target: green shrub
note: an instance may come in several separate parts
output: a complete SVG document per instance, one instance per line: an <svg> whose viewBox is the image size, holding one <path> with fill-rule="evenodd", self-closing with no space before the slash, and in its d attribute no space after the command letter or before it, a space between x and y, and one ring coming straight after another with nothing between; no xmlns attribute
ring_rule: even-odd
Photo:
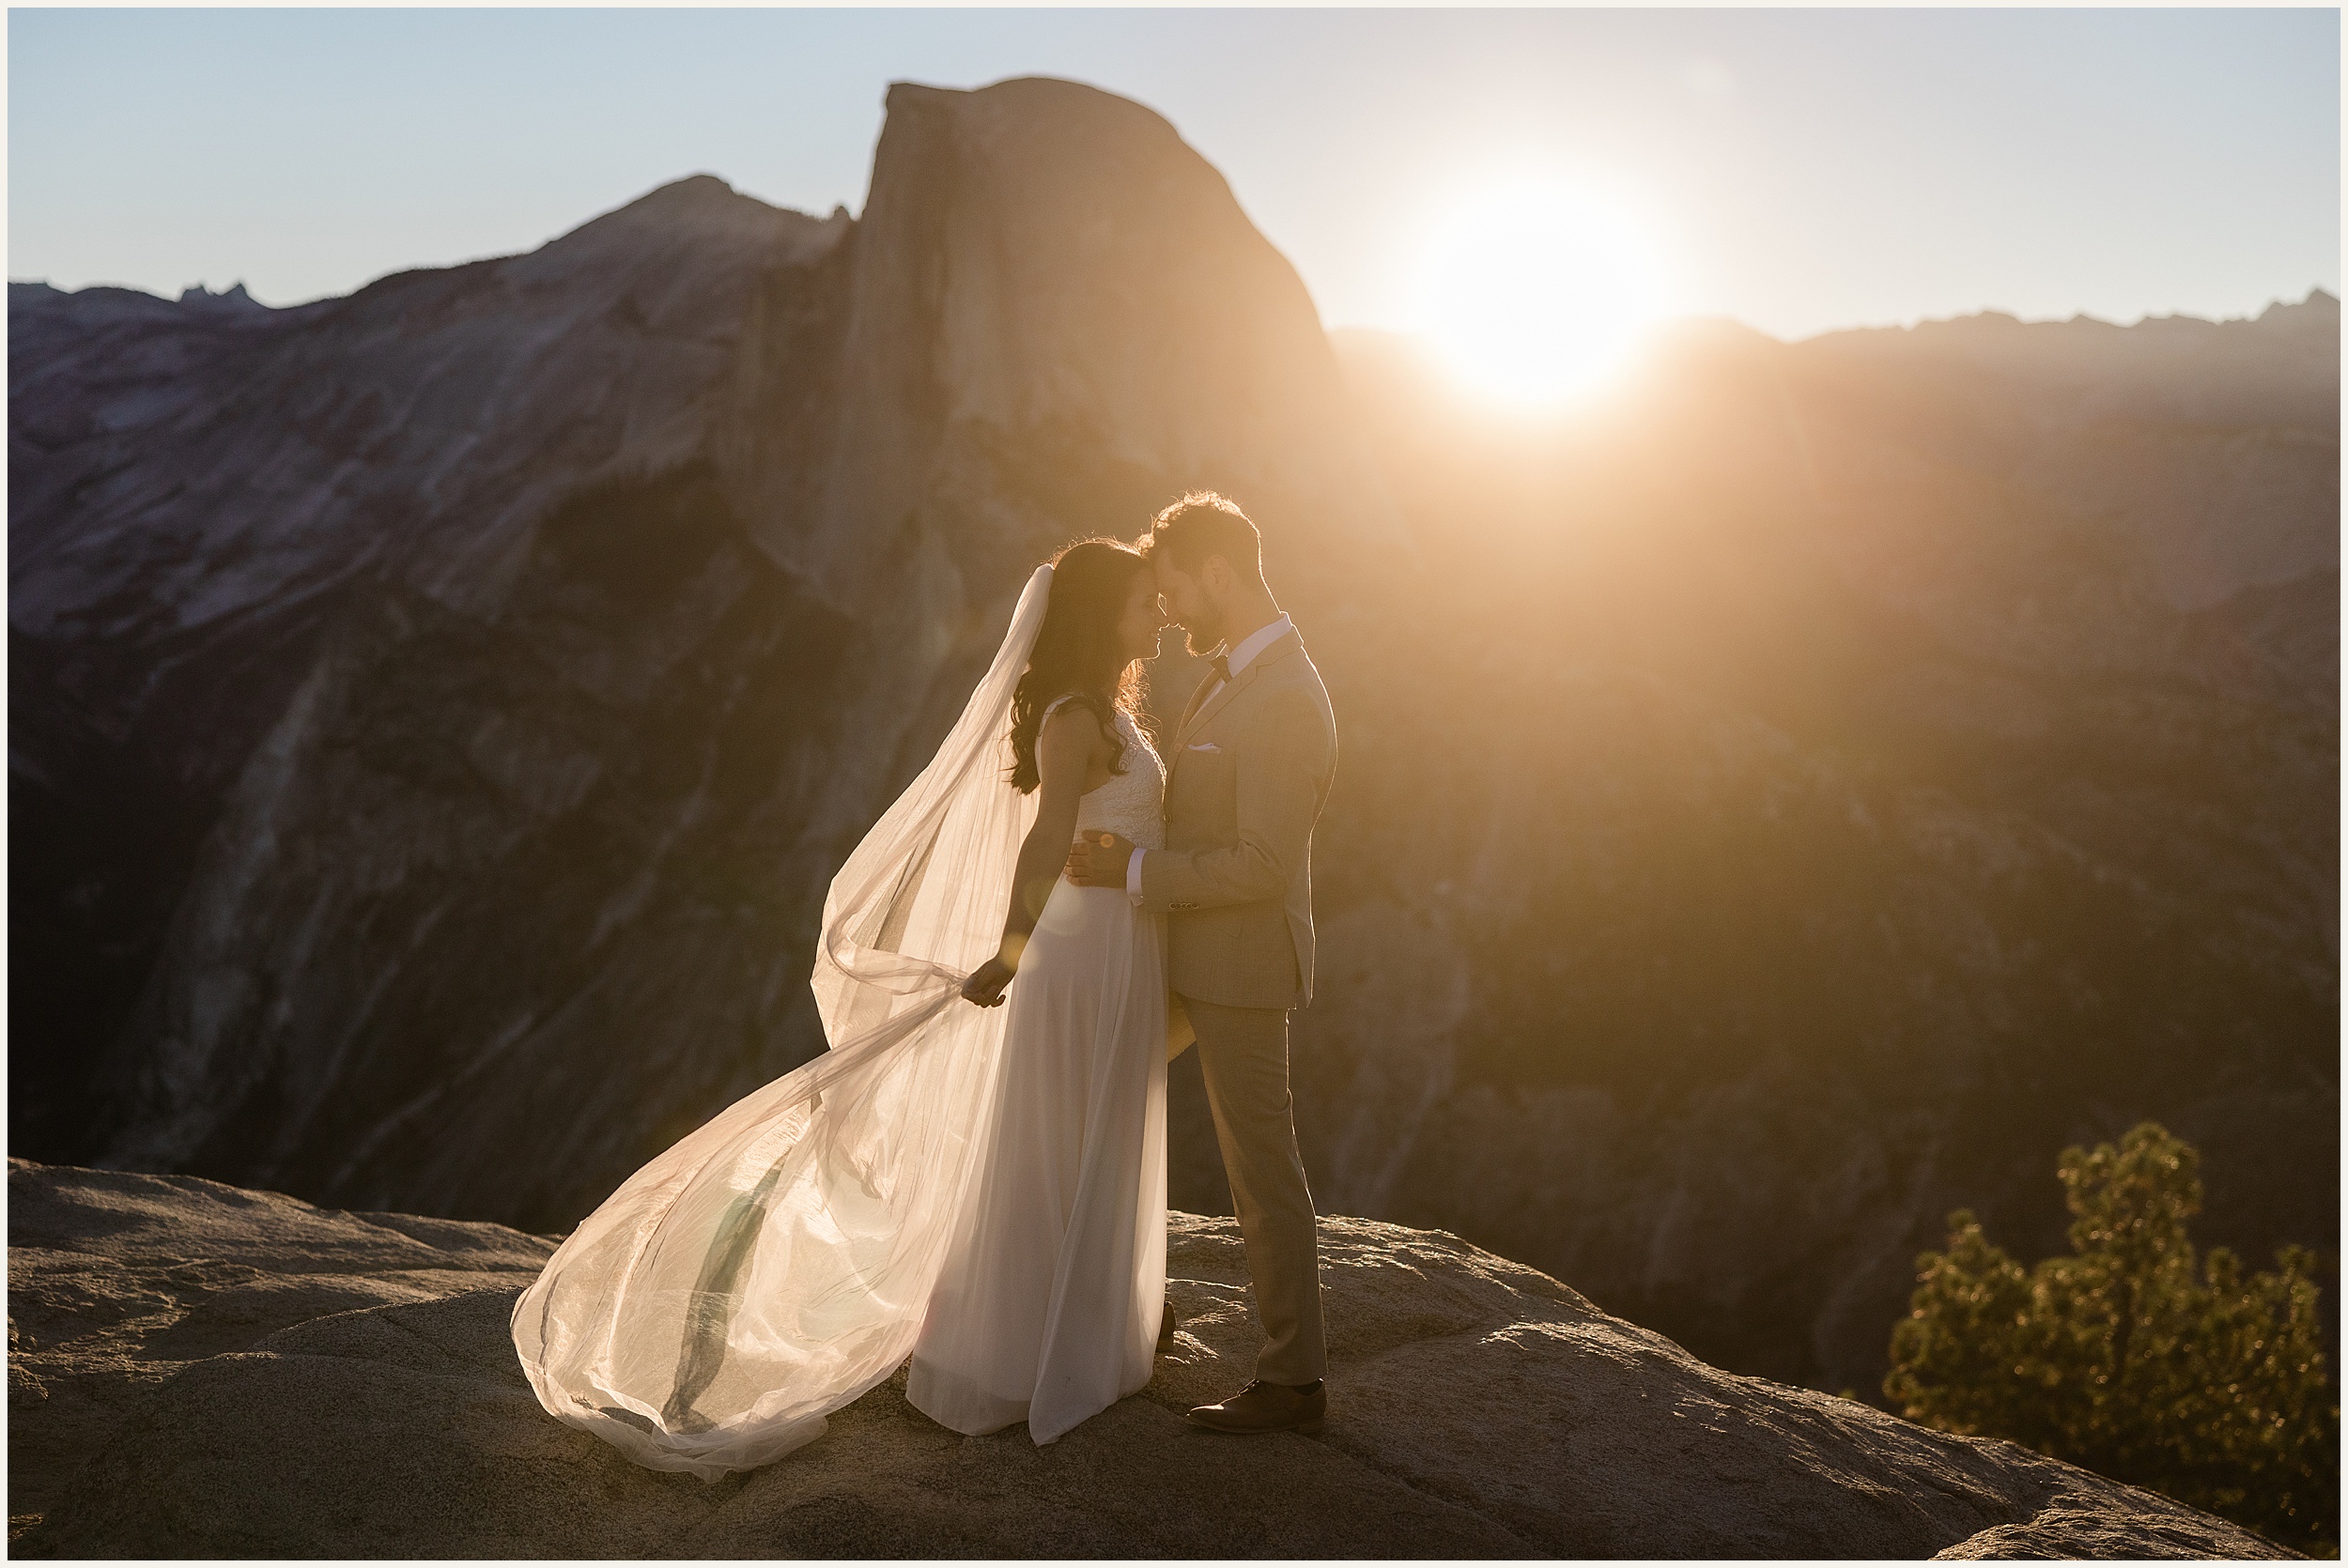
<svg viewBox="0 0 2348 1568"><path fill-rule="evenodd" d="M1952 1214L1947 1252L1923 1253L1910 1314L1893 1330L1885 1391L1908 1419L1957 1434L2001 1437L2215 1513L2302 1550L2337 1554L2339 1409L2327 1384L2311 1253L2294 1246L2278 1253L2278 1272L2244 1275L2232 1253L2214 1248L2199 1266L2186 1226L2202 1199L2195 1149L2147 1121L2112 1145L2063 1150L2058 1166L2071 1213L2073 1255L2047 1259L2026 1270L1988 1240L1970 1210Z"/></svg>

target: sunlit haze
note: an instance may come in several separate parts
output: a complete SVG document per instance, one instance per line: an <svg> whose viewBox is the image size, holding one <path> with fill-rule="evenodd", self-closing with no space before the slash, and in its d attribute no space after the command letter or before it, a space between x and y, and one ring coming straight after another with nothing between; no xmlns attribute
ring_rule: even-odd
<svg viewBox="0 0 2348 1568"><path fill-rule="evenodd" d="M1493 392L1545 396L1594 380L1644 311L1729 317L1781 338L1997 309L2027 318L2253 315L2270 300L2340 286L2339 12L2335 9L1688 9L1357 10L457 9L12 9L8 22L8 274L70 287L113 281L172 296L198 282L279 304L351 290L390 271L523 251L668 181L706 171L760 198L816 214L860 209L890 80L965 88L1032 73L1084 81L1152 107L1225 176L1251 221L1294 263L1329 327L1432 328L1465 375ZM1557 198L1498 212L1486 206L1498 169L1558 184Z"/></svg>
<svg viewBox="0 0 2348 1568"><path fill-rule="evenodd" d="M1601 388L1636 347L1641 335L1663 314L1670 292L1664 257L1634 220L1602 194L1556 178L1518 177L1476 191L1434 226L1425 245L1405 326L1425 336L1470 389L1527 407L1562 402Z"/></svg>

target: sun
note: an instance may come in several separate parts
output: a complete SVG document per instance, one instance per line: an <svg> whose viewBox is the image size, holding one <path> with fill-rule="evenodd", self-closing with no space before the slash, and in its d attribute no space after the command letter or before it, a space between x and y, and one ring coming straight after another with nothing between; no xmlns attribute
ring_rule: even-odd
<svg viewBox="0 0 2348 1568"><path fill-rule="evenodd" d="M1564 404L1602 387L1628 361L1666 307L1666 271L1653 243L1617 204L1586 186L1548 178L1528 178L1491 186L1441 219L1421 254L1411 302L1413 323L1467 384L1489 396L1523 407Z"/></svg>

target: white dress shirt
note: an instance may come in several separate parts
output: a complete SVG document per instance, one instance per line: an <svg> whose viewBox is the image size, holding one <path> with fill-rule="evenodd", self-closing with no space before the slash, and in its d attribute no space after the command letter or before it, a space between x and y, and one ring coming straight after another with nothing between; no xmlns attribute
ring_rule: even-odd
<svg viewBox="0 0 2348 1568"><path fill-rule="evenodd" d="M1293 629L1289 615L1283 613L1273 622L1252 633L1229 652L1225 664L1234 679L1271 643ZM1136 908L1143 902L1142 869L1143 851L1137 849L1130 855L1126 888L1130 899ZM1224 682L1210 675L1213 684L1200 696L1197 706L1202 709L1216 695Z"/></svg>

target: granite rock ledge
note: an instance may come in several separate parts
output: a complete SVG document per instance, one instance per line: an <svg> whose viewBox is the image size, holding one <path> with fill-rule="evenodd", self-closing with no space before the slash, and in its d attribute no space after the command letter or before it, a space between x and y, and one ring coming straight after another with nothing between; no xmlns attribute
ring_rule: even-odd
<svg viewBox="0 0 2348 1568"><path fill-rule="evenodd" d="M1439 1233L1339 1217L1322 1222L1332 1412L1322 1436L1229 1439L1186 1427L1179 1412L1237 1385L1257 1342L1233 1222L1173 1215L1168 1266L1183 1329L1149 1388L1040 1450L1021 1428L964 1439L910 1408L899 1376L834 1417L826 1435L774 1466L713 1483L647 1471L537 1409L506 1338L509 1307L555 1242L495 1224L335 1210L196 1178L9 1162L11 1555L35 1558L464 1556L1938 1557L2272 1558L2293 1555L2222 1520L2005 1443L1949 1437L1850 1401L1718 1370L1542 1275Z"/></svg>

